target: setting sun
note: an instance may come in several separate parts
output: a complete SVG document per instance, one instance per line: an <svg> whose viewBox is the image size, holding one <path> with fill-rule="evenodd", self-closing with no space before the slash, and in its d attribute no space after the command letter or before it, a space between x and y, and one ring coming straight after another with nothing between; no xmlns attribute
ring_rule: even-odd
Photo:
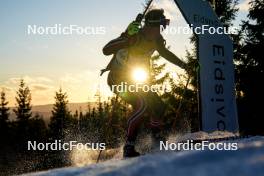
<svg viewBox="0 0 264 176"><path fill-rule="evenodd" d="M146 71L144 69L140 68L137 68L133 70L132 76L134 81L140 83L144 82L146 81L148 76Z"/></svg>

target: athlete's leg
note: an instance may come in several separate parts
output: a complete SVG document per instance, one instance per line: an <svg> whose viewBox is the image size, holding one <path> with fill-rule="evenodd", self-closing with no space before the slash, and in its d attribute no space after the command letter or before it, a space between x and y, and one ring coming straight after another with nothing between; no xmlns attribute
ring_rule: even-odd
<svg viewBox="0 0 264 176"><path fill-rule="evenodd" d="M156 92L146 92L145 95L146 98L145 98L148 105L148 110L150 113L150 127L153 128L162 128L163 123L163 119L166 107L165 103L163 102Z"/></svg>
<svg viewBox="0 0 264 176"><path fill-rule="evenodd" d="M122 92L124 93L119 92L118 93L116 89L112 89L112 90L114 92L118 94L123 100L132 105L133 109L133 111L129 118L127 123L126 142L124 148L124 157L130 157L137 156L140 154L139 153L135 151L135 143L137 136L138 129L142 120L143 115L146 111L147 109L147 105L143 96L138 92L133 93L131 92ZM121 81L114 78L118 78L117 77L114 72L110 72L108 76L108 85L112 88L114 87L112 86L117 84L115 83L120 83Z"/></svg>
<svg viewBox="0 0 264 176"><path fill-rule="evenodd" d="M163 120L166 107L165 103L164 103L158 95L157 93L153 92L147 92L145 97L148 105L148 110L150 113L150 126L152 134L152 141L153 145L152 145L155 149L158 145L159 146L160 141L165 141L164 126Z"/></svg>
<svg viewBox="0 0 264 176"><path fill-rule="evenodd" d="M133 106L133 111L128 120L127 125L126 142L124 148L124 157L130 157L137 156L140 154L139 153L135 151L135 143L137 136L139 127L143 119L143 116L147 109L147 105L143 96L139 93L126 93L126 95L122 96L124 100L125 100L130 104Z"/></svg>
<svg viewBox="0 0 264 176"><path fill-rule="evenodd" d="M137 131L143 119L142 118L147 109L147 105L144 98L141 94L138 93L133 95L135 99L135 103L133 105L133 109L134 109L128 120L127 125L127 141L130 142L134 142L136 139L137 135Z"/></svg>

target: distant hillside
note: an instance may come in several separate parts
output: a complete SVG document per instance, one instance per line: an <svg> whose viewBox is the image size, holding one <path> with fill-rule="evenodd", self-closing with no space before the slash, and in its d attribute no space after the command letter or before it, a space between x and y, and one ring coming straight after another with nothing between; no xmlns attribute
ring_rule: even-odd
<svg viewBox="0 0 264 176"><path fill-rule="evenodd" d="M52 113L51 112L53 108L53 104L49 104L45 105L37 105L32 107L32 112L34 116L37 113L43 117L46 123L48 123L50 119ZM76 110L80 111L80 109L83 113L87 112L88 108L88 104L87 102L85 103L69 103L68 106L69 110L73 113L75 113ZM12 107L10 111L10 115L9 119L11 120L15 120L15 113L13 111L14 107ZM90 104L91 108L96 107L96 102L90 102Z"/></svg>

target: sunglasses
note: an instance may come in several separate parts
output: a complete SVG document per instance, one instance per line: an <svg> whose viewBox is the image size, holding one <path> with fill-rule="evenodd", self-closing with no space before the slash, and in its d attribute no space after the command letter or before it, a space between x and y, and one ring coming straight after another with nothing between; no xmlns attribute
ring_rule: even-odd
<svg viewBox="0 0 264 176"><path fill-rule="evenodd" d="M157 25L168 26L170 23L170 19L163 18L159 20L149 20L148 22L152 24Z"/></svg>
<svg viewBox="0 0 264 176"><path fill-rule="evenodd" d="M161 19L161 24L164 26L168 26L170 23L170 19L169 19L163 18L165 19Z"/></svg>

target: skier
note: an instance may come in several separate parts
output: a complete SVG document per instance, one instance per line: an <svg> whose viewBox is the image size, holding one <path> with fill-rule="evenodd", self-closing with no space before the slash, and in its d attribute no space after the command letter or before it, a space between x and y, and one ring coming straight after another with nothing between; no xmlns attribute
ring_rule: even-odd
<svg viewBox="0 0 264 176"><path fill-rule="evenodd" d="M110 70L108 77L108 84L112 89L114 85L120 85L123 81L129 85L136 83L131 77L131 72L136 68L142 68L148 72L150 68L150 60L154 51L156 51L164 58L174 64L186 70L187 65L166 48L166 43L161 34L160 33L160 26L166 27L169 23L169 20L165 17L163 9L151 9L145 16L145 22L142 28L139 23L135 21L130 24L125 32L121 34L121 36L109 42L103 49L103 53L106 55L113 55L112 59L106 68L102 70L101 74L106 71ZM133 91L118 92L115 88L113 91L119 95L125 101L132 105L133 111L128 120L127 125L126 139L123 156L126 157L134 157L140 155L135 149L135 143L137 136L137 132L145 114L147 113L150 117L150 125L154 142L158 142L163 139L161 134L162 130L162 119L166 106L156 92L148 91L149 92L139 91L135 92ZM146 80L144 84L150 85L151 83ZM144 76L143 74L138 76Z"/></svg>

